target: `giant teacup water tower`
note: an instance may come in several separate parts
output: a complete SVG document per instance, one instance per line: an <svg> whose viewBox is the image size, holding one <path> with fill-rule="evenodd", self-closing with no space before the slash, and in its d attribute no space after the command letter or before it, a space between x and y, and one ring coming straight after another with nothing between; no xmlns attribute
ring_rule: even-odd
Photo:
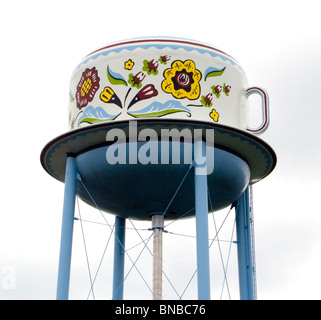
<svg viewBox="0 0 321 320"><path fill-rule="evenodd" d="M208 223L209 201L212 211L216 211L234 204L236 208L236 219L240 299L254 299L253 267L250 220L249 190L253 184L266 177L276 166L276 155L270 146L256 136L267 129L269 121L269 106L267 93L259 87L248 87L246 75L238 62L229 55L211 46L193 41L168 38L144 38L115 43L95 51L83 59L73 73L70 84L69 131L54 139L45 146L41 154L41 163L45 170L56 179L65 183L65 188L57 292L57 299L68 299L75 200L76 195L89 205L115 215L115 233L113 299L123 299L124 262L126 219L151 220L153 233L153 299L162 299L162 232L165 219L195 217L196 223L197 273L198 299L210 299L210 281ZM262 97L262 122L255 128L249 128L248 123L250 110L247 98L253 93Z"/></svg>

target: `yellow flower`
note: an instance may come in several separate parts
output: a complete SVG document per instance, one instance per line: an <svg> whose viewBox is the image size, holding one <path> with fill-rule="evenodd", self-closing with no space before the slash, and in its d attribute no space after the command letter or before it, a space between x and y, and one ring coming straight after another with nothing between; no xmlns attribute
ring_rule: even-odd
<svg viewBox="0 0 321 320"><path fill-rule="evenodd" d="M128 70L131 70L133 68L134 64L134 62L130 59L124 63L124 68Z"/></svg>
<svg viewBox="0 0 321 320"><path fill-rule="evenodd" d="M104 102L108 103L110 100L114 95L115 94L113 90L109 87L105 87L104 90L105 91L102 91L100 95L100 99Z"/></svg>
<svg viewBox="0 0 321 320"><path fill-rule="evenodd" d="M162 87L163 91L167 93L171 93L174 97L180 99L185 97L191 100L199 99L200 93L200 86L199 81L201 80L202 76L201 72L195 68L195 63L191 60L187 60L183 62L179 60L177 60L172 63L171 68L164 70L164 76L165 78L162 83Z"/></svg>
<svg viewBox="0 0 321 320"><path fill-rule="evenodd" d="M209 116L216 122L218 122L219 115L214 108L210 113Z"/></svg>

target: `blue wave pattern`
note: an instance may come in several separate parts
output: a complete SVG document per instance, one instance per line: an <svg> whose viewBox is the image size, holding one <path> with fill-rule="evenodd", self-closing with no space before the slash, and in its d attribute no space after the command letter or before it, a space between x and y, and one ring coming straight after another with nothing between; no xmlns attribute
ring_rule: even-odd
<svg viewBox="0 0 321 320"><path fill-rule="evenodd" d="M213 57L220 57L224 61L228 61L237 67L244 72L241 66L234 60L228 56L218 51L211 50L206 48L198 47L196 41L194 46L190 46L182 44L177 45L169 43L160 44L152 43L143 44L138 42L136 43L123 45L122 46L120 42L120 47L115 47L97 52L97 53L90 56L82 61L76 68L77 70L82 64L86 64L89 60L98 58L100 55L106 56L113 52L119 53L124 50L129 50L131 51L137 49L135 48L140 48L147 49L151 47L154 47L158 49L163 49L170 48L176 50L184 48L187 51L191 51L195 50L203 54L206 53L210 54ZM155 41L157 42L157 38Z"/></svg>
<svg viewBox="0 0 321 320"><path fill-rule="evenodd" d="M173 113L181 112L185 112L189 114L189 116L191 115L191 111L187 108L182 105L179 101L173 100L169 100L164 103L156 102L154 102L141 110L128 112L128 114L136 118L141 117L160 117Z"/></svg>
<svg viewBox="0 0 321 320"><path fill-rule="evenodd" d="M118 117L120 113L116 115L111 115L105 111L102 107L98 107L94 108L93 106L87 106L85 110L81 117L80 117L78 121L78 125L83 122L92 123L104 121L108 121L113 120L117 117Z"/></svg>

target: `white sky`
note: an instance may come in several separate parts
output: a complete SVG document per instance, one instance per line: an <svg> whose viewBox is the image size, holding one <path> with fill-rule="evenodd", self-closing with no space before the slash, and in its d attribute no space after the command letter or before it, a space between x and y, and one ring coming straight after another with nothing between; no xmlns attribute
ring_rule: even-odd
<svg viewBox="0 0 321 320"><path fill-rule="evenodd" d="M321 30L319 2L315 0L225 1L128 1L69 0L65 1L18 1L5 1L0 10L1 68L0 82L2 119L0 128L1 134L0 269L0 299L55 299L64 185L48 175L40 166L40 153L45 144L57 136L67 131L69 79L74 68L86 54L113 41L145 36L172 36L189 38L212 44L236 58L246 72L250 86L258 85L266 89L270 96L271 122L269 129L261 137L273 147L278 157L277 167L271 175L254 186L254 202L258 299L320 299L321 272L321 212L318 204L321 184L321 144L319 118L321 114ZM72 299L86 299L89 290L87 270L79 224L76 221L72 275L70 294ZM186 271L187 277L193 273L193 268L180 261L175 261L175 253L168 253L166 262L174 268L167 273L180 286L181 269ZM87 232L103 238L94 238L93 251L101 255L109 230L102 226L85 224ZM142 290L141 297L149 299L150 294L143 285L136 286L137 274L133 273L125 284L125 298L135 298ZM97 286L97 298L110 299L110 276L102 277ZM184 250L191 242L182 237L176 237L177 250ZM112 245L103 271L111 276ZM183 222L175 232L187 233ZM237 286L231 298L238 299ZM212 293L212 298L217 299L217 293ZM212 273L211 279L215 280L216 274ZM226 215L227 210L217 215ZM80 203L86 212L87 207ZM146 260L150 259L147 251Z"/></svg>

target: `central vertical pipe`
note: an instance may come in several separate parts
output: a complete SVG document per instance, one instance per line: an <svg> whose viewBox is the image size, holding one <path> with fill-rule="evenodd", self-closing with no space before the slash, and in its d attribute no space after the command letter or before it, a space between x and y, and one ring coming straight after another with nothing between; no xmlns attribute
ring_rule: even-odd
<svg viewBox="0 0 321 320"><path fill-rule="evenodd" d="M162 239L164 224L164 214L153 214L152 217L153 242L153 300L162 300L162 243Z"/></svg>
<svg viewBox="0 0 321 320"><path fill-rule="evenodd" d="M197 261L198 291L198 296L199 300L210 300L210 282L209 259L208 227L208 201L207 176L206 153L206 145L204 141L202 140L194 142L194 158L195 200L196 221ZM204 149L205 156L202 156L203 152Z"/></svg>

